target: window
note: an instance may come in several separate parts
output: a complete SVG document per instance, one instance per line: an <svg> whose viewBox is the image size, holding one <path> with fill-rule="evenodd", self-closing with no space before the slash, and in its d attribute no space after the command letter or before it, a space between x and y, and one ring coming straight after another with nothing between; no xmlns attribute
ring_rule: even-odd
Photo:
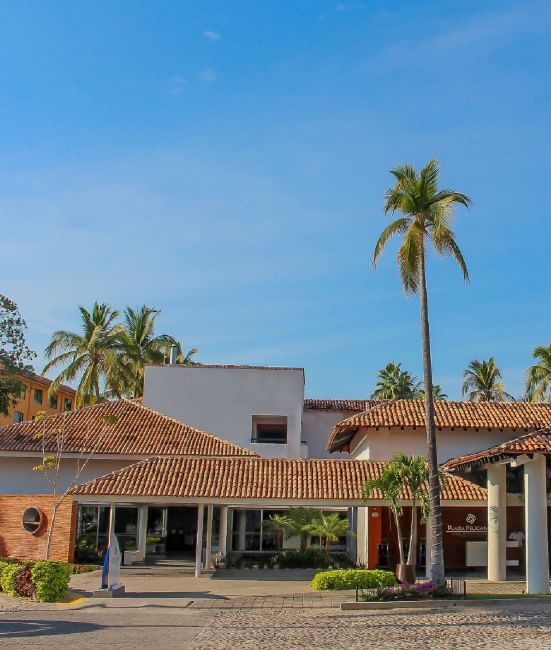
<svg viewBox="0 0 551 650"><path fill-rule="evenodd" d="M43 515L42 511L35 507L29 507L24 511L22 520L22 524L25 531L31 534L37 534L42 526L43 520Z"/></svg>
<svg viewBox="0 0 551 650"><path fill-rule="evenodd" d="M43 401L43 390L41 389L34 389L34 403L42 405Z"/></svg>
<svg viewBox="0 0 551 650"><path fill-rule="evenodd" d="M66 411L70 411L72 406L72 402L71 399L67 398L65 398L64 401L64 410Z"/></svg>
<svg viewBox="0 0 551 650"><path fill-rule="evenodd" d="M22 422L24 418L24 414L23 413L19 411L15 411L13 415L13 421L14 423L18 423Z"/></svg>
<svg viewBox="0 0 551 650"><path fill-rule="evenodd" d="M49 400L49 404L50 408L55 409L57 409L58 405L58 396L56 395L50 395Z"/></svg>
<svg viewBox="0 0 551 650"><path fill-rule="evenodd" d="M253 416L253 428L251 441L255 443L287 444L287 418L279 416Z"/></svg>
<svg viewBox="0 0 551 650"><path fill-rule="evenodd" d="M26 396L26 387L24 384L20 384L20 387L17 395L18 399L24 400Z"/></svg>

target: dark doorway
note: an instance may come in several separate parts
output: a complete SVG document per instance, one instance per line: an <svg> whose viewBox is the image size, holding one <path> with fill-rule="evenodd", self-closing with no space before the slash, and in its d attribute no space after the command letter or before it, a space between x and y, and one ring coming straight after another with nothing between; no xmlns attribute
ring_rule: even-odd
<svg viewBox="0 0 551 650"><path fill-rule="evenodd" d="M166 544L167 556L172 557L193 557L195 553L197 526L197 507L167 507L167 529Z"/></svg>
<svg viewBox="0 0 551 650"><path fill-rule="evenodd" d="M146 556L151 560L167 558L182 559L190 559L195 556L197 521L197 507L180 506L176 507L150 506L148 513L147 542Z"/></svg>

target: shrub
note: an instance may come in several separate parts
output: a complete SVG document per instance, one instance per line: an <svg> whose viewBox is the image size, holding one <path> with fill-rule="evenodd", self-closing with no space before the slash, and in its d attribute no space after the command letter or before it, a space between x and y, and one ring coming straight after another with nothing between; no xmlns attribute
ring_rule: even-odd
<svg viewBox="0 0 551 650"><path fill-rule="evenodd" d="M24 597L29 597L34 594L35 588L32 578L32 569L34 562L28 562L20 566L22 567L14 574L13 582L17 595Z"/></svg>
<svg viewBox="0 0 551 650"><path fill-rule="evenodd" d="M72 566L58 561L45 560L36 562L32 569L32 579L35 586L35 596L38 601L45 602L53 602L60 600L66 596Z"/></svg>
<svg viewBox="0 0 551 650"><path fill-rule="evenodd" d="M7 559L0 559L0 592L3 591L1 578L4 568L14 563L7 561Z"/></svg>
<svg viewBox="0 0 551 650"><path fill-rule="evenodd" d="M315 575L311 582L312 589L317 590L338 590L357 589L374 589L379 587L396 585L397 581L395 575L391 571L377 570L349 569L340 569L320 572Z"/></svg>
<svg viewBox="0 0 551 650"><path fill-rule="evenodd" d="M5 565L0 576L0 584L3 592L9 595L14 596L18 595L15 584L15 577L18 571L24 567L24 565L17 563L11 563Z"/></svg>

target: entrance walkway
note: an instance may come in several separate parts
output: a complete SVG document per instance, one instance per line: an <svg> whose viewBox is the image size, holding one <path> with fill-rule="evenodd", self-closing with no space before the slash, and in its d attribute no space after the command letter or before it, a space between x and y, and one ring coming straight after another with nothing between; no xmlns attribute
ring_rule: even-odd
<svg viewBox="0 0 551 650"><path fill-rule="evenodd" d="M139 566L122 568L121 579L126 588L126 598L115 601L120 605L138 600L164 602L171 600L179 601L179 606L196 609L255 609L338 608L341 602L354 599L355 591L333 592L317 592L310 589L310 581L315 570L230 570L207 573L198 578L194 577L192 563L167 561L153 566ZM525 580L512 580L500 582L489 582L478 577L471 577L466 580L468 595L477 594L486 596L521 595L525 589ZM99 572L76 575L71 578L71 590L76 596L90 597L93 591L99 588L101 576Z"/></svg>

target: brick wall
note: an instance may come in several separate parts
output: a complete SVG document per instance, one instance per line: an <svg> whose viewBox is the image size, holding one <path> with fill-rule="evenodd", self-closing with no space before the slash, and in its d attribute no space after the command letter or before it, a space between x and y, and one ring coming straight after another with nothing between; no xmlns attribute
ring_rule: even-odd
<svg viewBox="0 0 551 650"><path fill-rule="evenodd" d="M22 559L44 559L46 549L48 524L52 513L52 497L44 494L16 495L9 495L1 494L0 499L0 556L7 556ZM77 506L70 498L65 500L58 509L51 547L50 559L72 561L73 557L76 533ZM31 534L24 530L22 523L23 514L26 508L35 506L45 514L45 520L38 534Z"/></svg>

